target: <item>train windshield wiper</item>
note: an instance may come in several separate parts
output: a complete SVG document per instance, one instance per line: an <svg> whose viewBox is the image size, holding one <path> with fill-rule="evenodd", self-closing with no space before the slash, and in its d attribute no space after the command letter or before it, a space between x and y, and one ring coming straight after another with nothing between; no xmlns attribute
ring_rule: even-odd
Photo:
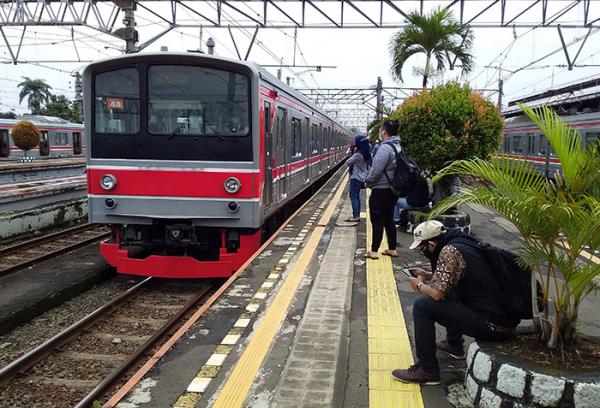
<svg viewBox="0 0 600 408"><path fill-rule="evenodd" d="M176 135L180 134L184 127L184 125L188 123L189 121L189 119L188 118L184 118L184 120L183 120L177 124L177 125L173 130L168 136L167 140L171 140L175 138Z"/></svg>

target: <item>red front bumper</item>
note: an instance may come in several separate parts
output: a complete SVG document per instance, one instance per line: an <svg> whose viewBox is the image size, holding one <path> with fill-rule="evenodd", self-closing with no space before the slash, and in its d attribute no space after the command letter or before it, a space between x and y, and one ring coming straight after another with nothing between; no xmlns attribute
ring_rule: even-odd
<svg viewBox="0 0 600 408"><path fill-rule="evenodd" d="M119 273L126 274L167 278L211 278L230 277L260 246L261 233L257 232L253 235L241 236L240 249L235 253L220 252L219 261L200 261L188 256L171 256L151 255L143 259L129 258L127 250L119 248L118 244L104 242L100 244L100 250L103 256Z"/></svg>

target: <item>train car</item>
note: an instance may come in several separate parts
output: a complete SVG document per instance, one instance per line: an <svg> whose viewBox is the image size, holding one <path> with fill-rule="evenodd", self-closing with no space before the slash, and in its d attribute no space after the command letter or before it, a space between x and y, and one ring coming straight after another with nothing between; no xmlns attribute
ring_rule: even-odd
<svg viewBox="0 0 600 408"><path fill-rule="evenodd" d="M0 119L0 158L19 157L24 155L24 152L14 144L10 135L11 130L14 125L21 120L28 120L35 124L41 130L41 139L39 145L35 148L27 152L28 156L44 158L78 156L85 155L86 147L82 142L82 137L84 125L70 122L61 118L37 115L24 115L18 119Z"/></svg>
<svg viewBox="0 0 600 408"><path fill-rule="evenodd" d="M547 140L536 125L525 116L520 116L506 119L503 138L499 151L513 158L531 161L546 177L551 177L556 171L560 171L560 163ZM578 131L581 139L582 146L587 147L600 142L600 112L560 116L565 122Z"/></svg>
<svg viewBox="0 0 600 408"><path fill-rule="evenodd" d="M100 244L101 253L120 273L149 276L177 278L228 277L260 247L264 226L292 200L344 160L352 135L299 93L284 84L255 64L196 53L169 53L163 52L122 56L93 63L84 72L84 108L86 123L88 193L90 222L111 225L112 238Z"/></svg>

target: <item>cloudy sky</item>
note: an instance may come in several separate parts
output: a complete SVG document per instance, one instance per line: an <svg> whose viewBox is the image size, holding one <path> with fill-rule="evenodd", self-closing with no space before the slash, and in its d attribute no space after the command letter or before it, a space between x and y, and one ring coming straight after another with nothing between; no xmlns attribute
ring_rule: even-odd
<svg viewBox="0 0 600 408"><path fill-rule="evenodd" d="M600 35L593 32L581 51L576 64L587 65L568 72L557 28L474 28L475 70L469 75L461 78L459 69L435 77L435 83L457 78L470 83L473 88L497 88L500 64L505 82L504 103L519 96L595 75L600 72ZM422 67L425 59L417 56L411 58L403 70L405 81L402 85L393 80L390 73L391 59L387 48L395 29L300 29L297 34L296 65L329 65L337 67L318 72L300 68L284 71L284 76L291 76L295 87L367 87L375 85L378 76L382 77L384 86L419 87L422 79L413 72L413 67ZM45 79L53 88L54 93L74 96L72 73L83 68L88 61L120 54L124 44L118 39L84 27L34 27L27 29L19 59L38 63L12 65L7 47L0 41L0 45L0 97L0 110L26 111L26 105L19 105L17 85L22 76ZM158 51L161 46L167 46L170 51L183 51L200 47L205 50L205 43L209 36L216 40L216 53L223 57L237 58L229 32L226 28L205 27L201 30L197 28L177 28L148 47L146 51ZM293 63L294 47L294 29L260 29L249 60L262 64ZM163 29L156 17L138 10L138 27L141 43ZM243 55L254 30L235 28L235 21L232 21L234 35ZM586 29L563 29L566 43L586 34ZM15 46L20 38L21 28L4 28L7 38ZM573 10L566 22L582 20L581 10ZM572 58L579 48L580 42L569 47ZM530 68L511 73L530 64ZM489 96L496 102L497 93ZM550 57L535 61L554 52ZM50 61L75 61L58 63ZM432 8L437 2L430 2ZM535 21L533 14L529 20Z"/></svg>

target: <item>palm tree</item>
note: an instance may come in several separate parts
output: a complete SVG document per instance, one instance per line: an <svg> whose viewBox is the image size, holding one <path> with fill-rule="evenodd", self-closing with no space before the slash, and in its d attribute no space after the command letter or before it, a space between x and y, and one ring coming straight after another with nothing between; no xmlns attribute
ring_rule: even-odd
<svg viewBox="0 0 600 408"><path fill-rule="evenodd" d="M478 159L457 161L437 174L438 179L446 175L469 175L483 180L493 186L462 189L455 195L441 202L432 212L438 214L453 206L468 203L482 204L500 213L515 225L525 241L520 255L521 261L531 267L533 284L537 278L542 285L544 310L538 310L537 303L533 301L534 320L540 339L551 349L572 347L575 343L578 312L583 299L599 287L594 278L600 275L600 265L591 261L591 256L600 246L600 151L594 147L583 148L579 134L563 122L555 112L546 107L535 110L522 106L524 112L546 136L560 161L561 169L551 179L543 177L530 162L513 160L507 157L495 158L489 161ZM580 263L586 257L590 262ZM531 284L534 292L537 285ZM531 298L536 299L535 292Z"/></svg>
<svg viewBox="0 0 600 408"><path fill-rule="evenodd" d="M29 108L33 114L37 114L41 111L42 103L46 105L49 101L52 94L50 93L51 86L46 83L44 79L31 79L28 77L22 77L23 81L17 85L21 89L19 95L19 103L22 103L23 99L27 96L27 103Z"/></svg>
<svg viewBox="0 0 600 408"><path fill-rule="evenodd" d="M393 61L392 66L392 74L397 80L402 81L402 69L406 61L415 54L424 53L426 57L426 63L422 72L423 78L423 89L425 89L432 72L432 57L437 60L437 70L445 70L445 58L450 59L451 54L461 64L463 75L469 73L473 66L473 57L470 51L473 40L473 35L468 25L457 22L453 17L452 12L446 9L439 8L424 16L415 11L409 13L407 20L408 24L405 28L394 35L389 47Z"/></svg>

